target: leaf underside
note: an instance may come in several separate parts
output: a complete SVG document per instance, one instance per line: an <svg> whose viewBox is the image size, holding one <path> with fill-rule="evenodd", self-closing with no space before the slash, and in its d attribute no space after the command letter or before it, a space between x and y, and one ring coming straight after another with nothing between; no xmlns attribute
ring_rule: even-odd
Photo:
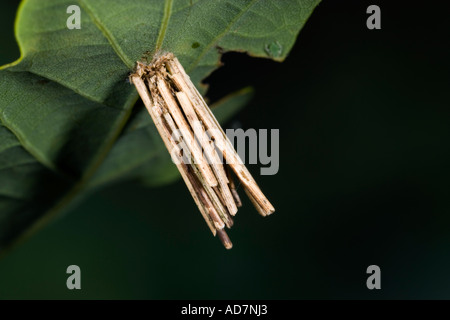
<svg viewBox="0 0 450 320"><path fill-rule="evenodd" d="M127 76L146 52L171 51L177 56L199 89L204 92L200 84L203 79L219 66L221 53L229 51L242 51L254 56L282 61L292 47L299 32L320 0L290 0L285 1L265 0L132 0L23 0L16 18L16 36L21 52L20 60L0 68L0 252L22 235L28 235L83 195L106 184L127 179L138 180L147 185L156 185L170 181L178 176L148 114L141 106L134 108L139 95L127 81ZM216 109L219 120L225 120L249 100L252 91L245 89L223 100ZM66 23L68 18L67 7L76 4L81 8L81 29L68 30Z"/></svg>

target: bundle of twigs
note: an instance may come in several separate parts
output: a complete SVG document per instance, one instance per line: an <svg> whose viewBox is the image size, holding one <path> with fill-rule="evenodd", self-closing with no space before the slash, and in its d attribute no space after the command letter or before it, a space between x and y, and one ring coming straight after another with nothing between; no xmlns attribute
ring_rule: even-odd
<svg viewBox="0 0 450 320"><path fill-rule="evenodd" d="M244 187L246 193L260 214L264 216L274 213L274 208L266 198L249 172L201 95L197 90L177 58L171 53L155 55L150 64L138 61L135 72L130 76L130 80L135 86L175 163L201 213L214 236L217 235L228 250L233 246L224 228L226 225L229 229L233 224L233 217L242 204L238 194L229 168L231 168Z"/></svg>

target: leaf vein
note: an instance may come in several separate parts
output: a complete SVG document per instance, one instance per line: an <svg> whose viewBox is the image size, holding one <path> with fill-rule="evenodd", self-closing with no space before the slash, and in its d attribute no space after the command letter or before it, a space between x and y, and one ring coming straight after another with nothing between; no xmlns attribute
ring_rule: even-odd
<svg viewBox="0 0 450 320"><path fill-rule="evenodd" d="M67 176L68 175L64 173L59 170L52 162L48 160L33 148L26 140L22 138L20 134L17 132L4 121L3 117L3 113L0 113L0 122L2 126L12 133L19 142L24 149L38 162L45 167L58 174L63 176Z"/></svg>
<svg viewBox="0 0 450 320"><path fill-rule="evenodd" d="M93 11L89 7L84 0L77 0L80 5L87 13L97 27L102 33L109 42L117 55L130 70L134 68L134 62L131 62L117 42L117 41L111 33L100 21Z"/></svg>
<svg viewBox="0 0 450 320"><path fill-rule="evenodd" d="M190 65L186 70L188 73L194 69L195 67L203 57L211 48L214 44L218 42L221 38L225 36L234 24L243 15L259 0L252 0L247 6L232 19L228 25L224 30L224 31L214 38L205 48L199 55L196 60L192 63Z"/></svg>
<svg viewBox="0 0 450 320"><path fill-rule="evenodd" d="M161 27L158 36L155 48L157 52L161 47L164 41L167 29L171 15L172 10L173 0L166 0L165 3L163 19L162 18Z"/></svg>

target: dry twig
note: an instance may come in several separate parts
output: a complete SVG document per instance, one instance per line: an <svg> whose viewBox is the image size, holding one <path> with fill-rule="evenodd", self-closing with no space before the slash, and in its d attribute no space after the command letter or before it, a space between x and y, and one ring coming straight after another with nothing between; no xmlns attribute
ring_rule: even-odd
<svg viewBox="0 0 450 320"><path fill-rule="evenodd" d="M161 55L156 55L151 64L137 63L136 71L130 77L130 81L134 84L167 148L202 215L214 236L217 234L224 246L228 249L232 248L232 244L224 228L225 224L229 229L233 224L232 217L242 205L232 177L228 167L232 169L243 185L247 194L259 213L264 216L274 213L274 208L261 191L239 156L218 122L176 57L170 53ZM225 159L226 163L222 164L220 159Z"/></svg>

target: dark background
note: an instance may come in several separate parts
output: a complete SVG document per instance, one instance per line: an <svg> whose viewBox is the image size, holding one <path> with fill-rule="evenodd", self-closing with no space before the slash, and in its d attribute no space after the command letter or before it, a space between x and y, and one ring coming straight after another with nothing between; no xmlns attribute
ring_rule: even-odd
<svg viewBox="0 0 450 320"><path fill-rule="evenodd" d="M273 216L262 219L246 200L230 233L235 246L231 251L224 250L216 239L212 238L182 181L163 187L150 189L131 183L107 187L47 227L0 261L0 298L203 299L279 299L330 298L345 299L450 298L450 268L449 141L450 135L448 10L423 2L417 5L410 1L343 1L323 0L307 23L289 57L281 64L267 60L250 58L242 54L228 54L224 56L225 67L210 77L211 90L209 94L213 99L245 85L253 85L257 93L250 105L234 118L245 128L280 128L280 172L274 176L257 176L258 166L250 167L261 187L278 211ZM2 30L0 64L10 62L19 57L12 30L17 1L1 1L0 26ZM82 274L82 290L72 292L66 288L66 267L72 264L80 265ZM366 288L366 268L373 263L381 267L383 289L371 291ZM371 4L379 4L382 12L382 30L366 29L366 7Z"/></svg>

